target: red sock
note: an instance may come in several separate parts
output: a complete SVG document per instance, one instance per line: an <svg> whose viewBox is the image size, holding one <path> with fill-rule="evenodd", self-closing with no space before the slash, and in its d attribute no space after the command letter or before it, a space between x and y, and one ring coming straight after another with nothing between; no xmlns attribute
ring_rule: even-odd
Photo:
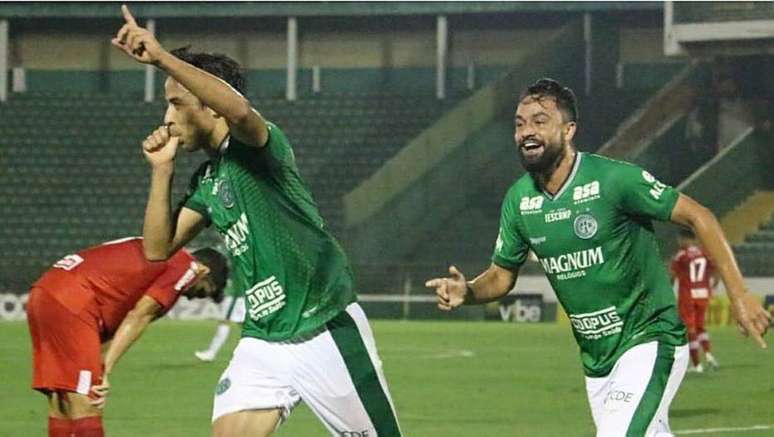
<svg viewBox="0 0 774 437"><path fill-rule="evenodd" d="M104 437L104 433L103 429L101 416L91 416L73 420L72 423L73 437Z"/></svg>
<svg viewBox="0 0 774 437"><path fill-rule="evenodd" d="M68 419L61 419L52 417L48 417L48 437L71 437L72 431L72 422Z"/></svg>

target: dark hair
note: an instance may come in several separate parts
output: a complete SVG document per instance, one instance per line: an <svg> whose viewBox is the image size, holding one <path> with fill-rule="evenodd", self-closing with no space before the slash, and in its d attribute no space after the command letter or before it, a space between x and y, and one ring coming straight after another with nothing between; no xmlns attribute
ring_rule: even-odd
<svg viewBox="0 0 774 437"><path fill-rule="evenodd" d="M180 47L169 52L176 57L192 65L218 77L226 82L243 95L244 94L246 81L240 65L238 62L226 55L200 52L194 52L190 51L190 46Z"/></svg>
<svg viewBox="0 0 774 437"><path fill-rule="evenodd" d="M222 301L223 292L226 286L230 270L226 257L216 250L209 247L203 247L192 252L192 256L210 269L210 275L216 288L213 298L216 302Z"/></svg>
<svg viewBox="0 0 774 437"><path fill-rule="evenodd" d="M696 237L694 233L691 229L683 227L680 227L679 231L678 233L679 237L687 239L695 239Z"/></svg>
<svg viewBox="0 0 774 437"><path fill-rule="evenodd" d="M566 87L554 80L549 78L542 78L522 91L519 101L531 96L538 101L547 98L551 98L555 100L557 108L561 111L566 122L577 122L579 117L575 94L569 87Z"/></svg>

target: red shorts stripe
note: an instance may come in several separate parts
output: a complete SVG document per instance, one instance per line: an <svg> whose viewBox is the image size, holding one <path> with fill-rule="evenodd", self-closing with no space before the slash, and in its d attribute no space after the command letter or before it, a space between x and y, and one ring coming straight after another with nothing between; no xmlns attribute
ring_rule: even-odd
<svg viewBox="0 0 774 437"><path fill-rule="evenodd" d="M33 371L32 388L43 391L63 390L88 394L91 386L100 382L102 376L101 345L96 307L93 303L76 314L63 305L52 295L52 291L36 287L31 290L27 308L27 318L32 341L33 359Z"/></svg>

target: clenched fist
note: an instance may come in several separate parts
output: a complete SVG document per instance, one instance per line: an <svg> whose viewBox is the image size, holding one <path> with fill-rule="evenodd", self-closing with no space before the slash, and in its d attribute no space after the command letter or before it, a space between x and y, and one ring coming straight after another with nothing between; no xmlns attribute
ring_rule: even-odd
<svg viewBox="0 0 774 437"><path fill-rule="evenodd" d="M163 125L152 132L142 143L143 152L147 160L152 167L157 167L174 164L179 142L179 137L170 135L170 125Z"/></svg>

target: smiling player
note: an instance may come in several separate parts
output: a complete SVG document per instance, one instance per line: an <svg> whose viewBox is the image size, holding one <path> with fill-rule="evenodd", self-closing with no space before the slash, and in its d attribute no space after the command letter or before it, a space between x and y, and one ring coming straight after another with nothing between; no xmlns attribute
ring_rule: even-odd
<svg viewBox="0 0 774 437"><path fill-rule="evenodd" d="M741 329L761 346L771 317L756 298L747 291L727 241L713 213L636 166L578 151L572 141L577 129L578 114L573 91L552 80L543 78L522 92L515 116L515 140L521 161L528 173L515 182L503 200L500 229L490 267L470 282L452 265L448 277L429 280L426 285L436 291L440 309L450 310L464 304L479 304L499 299L511 290L530 249L535 253L570 320L581 355L589 401L598 437L629 436L671 436L668 420L668 408L685 373L688 357L684 327L678 315L670 281L657 247L652 220L668 220L694 230L727 287L735 317Z"/></svg>

